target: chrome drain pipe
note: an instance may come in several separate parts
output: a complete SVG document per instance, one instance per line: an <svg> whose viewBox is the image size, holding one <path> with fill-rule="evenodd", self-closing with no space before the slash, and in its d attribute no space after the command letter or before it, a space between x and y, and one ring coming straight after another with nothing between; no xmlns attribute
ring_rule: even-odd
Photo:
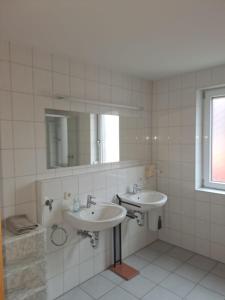
<svg viewBox="0 0 225 300"><path fill-rule="evenodd" d="M90 237L90 242L92 247L95 248L99 247L98 246L99 240L99 231L92 231L94 232L83 230L79 230L78 229L77 234L83 237L84 238L88 237L89 239Z"/></svg>

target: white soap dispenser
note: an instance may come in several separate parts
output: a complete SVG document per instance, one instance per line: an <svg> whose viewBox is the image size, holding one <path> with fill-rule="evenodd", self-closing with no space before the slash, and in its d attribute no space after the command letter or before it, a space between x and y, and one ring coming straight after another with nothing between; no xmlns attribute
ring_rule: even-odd
<svg viewBox="0 0 225 300"><path fill-rule="evenodd" d="M78 197L74 197L73 204L73 212L78 212L80 209L80 201Z"/></svg>

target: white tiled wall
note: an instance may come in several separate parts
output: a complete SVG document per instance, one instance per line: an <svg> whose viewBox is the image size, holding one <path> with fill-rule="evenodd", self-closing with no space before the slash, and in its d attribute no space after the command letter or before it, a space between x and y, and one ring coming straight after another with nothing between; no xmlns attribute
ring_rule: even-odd
<svg viewBox="0 0 225 300"><path fill-rule="evenodd" d="M137 182L141 183L145 176L145 166L134 166L128 168L107 170L98 172L92 170L91 172L83 174L71 176L59 177L51 179L41 180L39 184L39 197L40 209L43 209L42 221L48 229L47 232L50 237L51 231L51 225L56 223L64 226L69 234L69 239L64 247L55 247L48 239L47 248L47 267L48 277L49 299L52 299L69 290L73 287L105 269L112 263L112 230L100 232L99 245L96 250L91 247L89 239L84 239L79 237L74 229L70 225L63 222L62 207L64 201L62 200L65 192L72 194L72 198L75 196L80 198L82 204L86 204L87 194L95 195L97 202L106 201L112 202L116 193L125 193L128 185ZM122 246L123 256L125 257L150 243L157 237L157 233L150 232L146 222L144 227L139 227L135 221L127 218L122 225L123 242ZM43 205L46 197L54 199L53 210L49 213L48 208ZM155 184L154 179L145 181L147 186L154 189ZM58 235L56 239L60 242L63 241L64 236ZM54 288L57 282L57 289Z"/></svg>
<svg viewBox="0 0 225 300"><path fill-rule="evenodd" d="M42 178L73 174L79 172L76 168L46 170L46 143L44 117L44 108L92 112L106 112L111 113L115 108L102 105L89 104L53 99L52 95L60 95L76 97L89 100L96 100L108 103L116 103L137 106L141 106L145 109L139 113L123 109L116 109L116 114L133 116L133 138L128 141L132 144L129 148L128 158L144 161L149 161L151 157L151 145L149 140L144 138L151 136L151 120L150 116L152 88L151 82L116 72L97 66L85 64L64 56L46 53L41 50L10 42L0 41L0 145L1 183L3 196L1 203L3 218L26 210L33 220L36 216L36 210L35 181Z"/></svg>
<svg viewBox="0 0 225 300"><path fill-rule="evenodd" d="M214 68L187 74L154 82L153 108L152 112L153 160L157 162L158 172L158 176L157 180L158 190L164 192L169 195L169 200L166 207L165 218L165 227L160 233L160 238L218 260L225 262L225 224L224 220L225 204L225 196L206 192L195 191L195 133L196 91L201 88L214 86L222 84L225 85L225 66L220 66Z"/></svg>
<svg viewBox="0 0 225 300"><path fill-rule="evenodd" d="M115 193L126 189L128 183L132 183L144 177L144 168L128 164L107 165L103 168L93 167L73 168L46 170L46 152L44 116L44 108L93 112L109 112L109 107L53 99L51 95L61 94L91 100L98 100L103 102L143 106L144 111L133 114L129 111L120 109L117 113L132 116L134 120L132 147L128 147L130 157L150 161L151 155L158 168L157 185L158 190L169 194L169 200L165 212L165 227L160 233L160 238L219 260L225 262L225 224L224 220L225 206L225 196L195 191L194 186L195 152L195 110L197 89L225 83L225 67L221 66L154 82L153 92L151 82L108 70L98 66L87 65L62 56L49 54L40 50L7 42L0 42L0 137L1 205L3 218L16 213L27 213L31 219L36 219L37 190L36 182L41 179L54 191L53 198L58 199L58 206L64 191L73 188L72 192L84 200L88 192L94 193L100 201L105 199L110 201ZM48 263L49 294L51 299L81 282L104 268L110 262L111 252L109 234L102 233L101 244L97 251L90 248L87 240L79 241L74 231L68 228L71 233L68 245L62 249L48 248ZM125 221L123 228L124 240L124 256L134 251L155 237L145 229L138 227L131 220L128 227ZM145 137L152 136L152 145Z"/></svg>
<svg viewBox="0 0 225 300"><path fill-rule="evenodd" d="M50 218L48 236L51 232L50 223L63 223L60 213L63 195L65 191L78 195L83 202L86 198L87 193L94 193L98 201L111 201L116 192L125 192L128 184L137 182L144 178L145 169L142 162L151 161L151 110L152 82L108 70L99 66L94 66L81 63L67 57L46 53L38 49L1 41L0 46L0 164L1 206L2 218L19 213L26 213L31 219L36 220L39 201L45 195L55 199L53 214ZM132 125L127 149L128 153L128 158L137 161L115 164L108 164L103 167L91 167L69 168L50 170L46 170L46 157L45 122L44 111L47 108L87 112L106 112L111 113L116 110L117 114L132 117ZM107 267L111 262L111 236L110 231L101 233L99 247L95 251L91 247L88 239L82 239L78 238L75 231L67 225L69 240L64 248L56 248L48 241L48 276L49 300L54 298ZM123 228L123 252L125 256L133 252L147 244L155 238L154 234L149 233L147 227L139 228L134 221L125 221ZM52 95L60 95L96 100L107 103L113 103L137 106L143 106L143 111L135 112L124 109L117 109L102 105L89 104L53 99ZM36 182L42 180L43 196L37 199L37 187ZM153 186L155 182L146 182ZM47 216L47 211L44 216L44 222Z"/></svg>

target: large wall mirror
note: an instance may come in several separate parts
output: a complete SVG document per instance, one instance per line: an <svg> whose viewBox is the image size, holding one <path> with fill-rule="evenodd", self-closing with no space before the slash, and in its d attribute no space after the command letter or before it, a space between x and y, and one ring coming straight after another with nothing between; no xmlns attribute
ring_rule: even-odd
<svg viewBox="0 0 225 300"><path fill-rule="evenodd" d="M91 113L72 112L53 110L46 110L46 124L47 146L47 168L53 168L75 166L93 164L115 162L120 161L120 145L119 128L120 119L118 115L97 114Z"/></svg>
<svg viewBox="0 0 225 300"><path fill-rule="evenodd" d="M55 168L88 165L133 160L144 160L150 153L150 139L149 134L143 124L143 119L132 116L125 116L109 114L102 114L67 111L46 109L45 113L46 125L47 147L47 169ZM141 123L144 128L141 129ZM139 126L137 129L137 123Z"/></svg>

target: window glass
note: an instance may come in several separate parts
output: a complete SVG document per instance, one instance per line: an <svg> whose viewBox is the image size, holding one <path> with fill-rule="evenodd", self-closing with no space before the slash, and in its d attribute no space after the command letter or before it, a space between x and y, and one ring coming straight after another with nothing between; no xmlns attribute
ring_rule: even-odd
<svg viewBox="0 0 225 300"><path fill-rule="evenodd" d="M225 183L225 97L215 97L217 98L212 98L211 103L211 179L212 181Z"/></svg>

